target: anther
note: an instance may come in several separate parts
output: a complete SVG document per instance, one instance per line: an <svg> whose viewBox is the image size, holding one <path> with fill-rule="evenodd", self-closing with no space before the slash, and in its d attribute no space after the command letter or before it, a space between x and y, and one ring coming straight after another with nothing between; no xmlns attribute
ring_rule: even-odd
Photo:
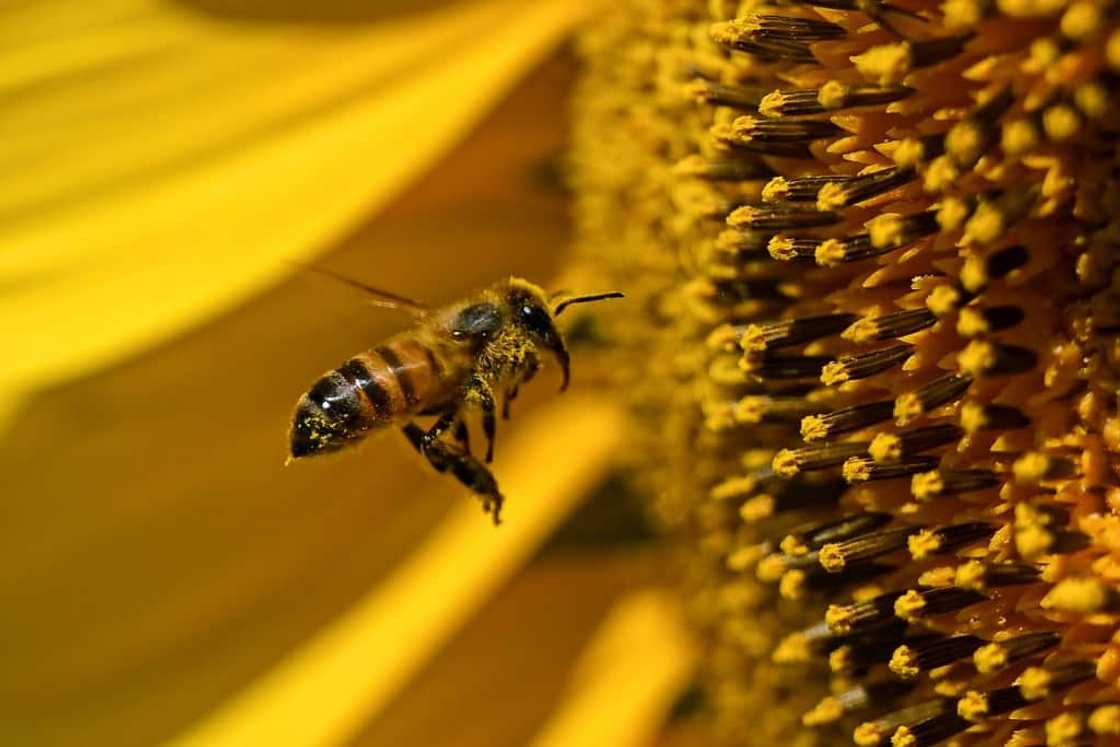
<svg viewBox="0 0 1120 747"><path fill-rule="evenodd" d="M821 210L832 210L850 206L884 193L909 182L914 178L914 172L909 169L893 167L883 169L848 180L831 182L823 187L818 194L817 207Z"/></svg>
<svg viewBox="0 0 1120 747"><path fill-rule="evenodd" d="M821 377L822 383L831 386L849 381L860 380L894 368L902 364L914 352L914 347L906 343L866 353L842 356L824 367Z"/></svg>
<svg viewBox="0 0 1120 747"><path fill-rule="evenodd" d="M1023 347L984 340L973 340L958 356L958 366L962 371L975 377L1020 374L1031 370L1037 365L1038 359L1034 351Z"/></svg>
<svg viewBox="0 0 1120 747"><path fill-rule="evenodd" d="M876 248L898 248L924 237L938 232L940 228L935 209L905 216L894 213L885 213L870 220L866 223L872 246Z"/></svg>
<svg viewBox="0 0 1120 747"><path fill-rule="evenodd" d="M972 35L967 34L913 42L907 41L876 46L863 53L851 58L857 69L864 77L882 86L897 85L913 70L939 63L954 57L961 52Z"/></svg>
<svg viewBox="0 0 1120 747"><path fill-rule="evenodd" d="M910 538L908 548L914 560L923 560L930 555L950 552L978 542L990 539L997 529L994 525L983 522L965 522L921 531Z"/></svg>
<svg viewBox="0 0 1120 747"><path fill-rule="evenodd" d="M882 594L869 601L846 605L829 605L825 615L825 622L832 634L839 635L860 634L879 627L894 624L897 619L894 614L894 603L902 596L902 592L895 591Z"/></svg>
<svg viewBox="0 0 1120 747"><path fill-rule="evenodd" d="M889 669L899 676L910 679L918 676L921 672L947 665L970 656L986 642L972 635L957 635L934 638L902 645L895 649L889 663Z"/></svg>
<svg viewBox="0 0 1120 747"><path fill-rule="evenodd" d="M839 466L852 457L866 454L868 446L867 442L838 442L810 446L794 449L783 449L776 454L773 460L772 467L775 473L784 477L793 477L802 472L833 468Z"/></svg>
<svg viewBox="0 0 1120 747"><path fill-rule="evenodd" d="M802 420L800 429L802 437L806 442L820 441L841 434L861 429L890 419L894 410L894 403L890 401L879 401L839 409L824 414L808 416Z"/></svg>
<svg viewBox="0 0 1120 747"><path fill-rule="evenodd" d="M974 663L980 673L988 674L1003 670L1011 664L1056 646L1060 640L1060 635L1046 630L1045 632L1031 633L988 644L977 650L973 657Z"/></svg>
<svg viewBox="0 0 1120 747"><path fill-rule="evenodd" d="M1076 465L1071 461L1065 458L1040 452L1029 452L1016 459L1011 470L1017 483L1027 485L1036 484L1043 481L1073 477L1077 473Z"/></svg>
<svg viewBox="0 0 1120 747"><path fill-rule="evenodd" d="M756 324L752 324L747 327L740 343L742 348L748 352L758 353L800 345L841 332L851 324L857 317L851 314L841 313Z"/></svg>
<svg viewBox="0 0 1120 747"><path fill-rule="evenodd" d="M1022 246L1017 245L992 253L986 257L970 256L966 261L960 275L960 282L967 291L974 294L981 292L991 280L1002 277L1025 264L1029 258L1027 250Z"/></svg>
<svg viewBox="0 0 1120 747"><path fill-rule="evenodd" d="M831 356L764 356L760 357L744 356L740 361L740 367L747 372L766 380L782 380L812 378L819 378L825 365L834 360Z"/></svg>
<svg viewBox="0 0 1120 747"><path fill-rule="evenodd" d="M858 178L839 175L815 175L817 176L794 177L777 176L772 179L762 188L762 200L767 203L788 202L806 202L815 203L820 189L828 184L837 183L841 184Z"/></svg>
<svg viewBox="0 0 1120 747"><path fill-rule="evenodd" d="M961 168L971 168L990 147L996 138L995 123L1007 110L1014 101L1014 93L1009 85L977 107L947 133L945 143L947 152Z"/></svg>
<svg viewBox="0 0 1120 747"><path fill-rule="evenodd" d="M984 594L954 587L949 588L915 589L908 590L897 598L893 606L894 614L901 619L914 622L922 618L936 616L960 610L988 599Z"/></svg>
<svg viewBox="0 0 1120 747"><path fill-rule="evenodd" d="M1031 667L1024 671L1017 683L1022 694L1028 701L1042 700L1061 690L1094 677L1096 673L1096 663L1091 661L1075 661L1042 667Z"/></svg>
<svg viewBox="0 0 1120 747"><path fill-rule="evenodd" d="M1083 614L1092 614L1104 612L1112 612L1120 609L1120 595L1115 588L1094 577L1084 576L1072 576L1061 581L1050 590L1040 603L1041 608Z"/></svg>
<svg viewBox="0 0 1120 747"><path fill-rule="evenodd" d="M992 471L983 469L972 469L968 470L937 470L913 476L911 483L911 493L917 500L924 501L988 489L1002 484L1001 478Z"/></svg>
<svg viewBox="0 0 1120 747"><path fill-rule="evenodd" d="M957 702L957 712L959 716L975 723L981 722L989 718L1022 708L1029 703L1016 685L987 692L969 691Z"/></svg>
<svg viewBox="0 0 1120 747"><path fill-rule="evenodd" d="M905 478L921 472L926 472L936 467L940 461L938 457L924 456L915 456L901 459L890 463L881 463L869 457L853 457L844 462L842 472L846 481L851 484L858 484L871 481Z"/></svg>
<svg viewBox="0 0 1120 747"><path fill-rule="evenodd" d="M914 168L931 161L944 154L944 141L945 137L942 133L917 138L907 138L899 141L891 156L896 165L903 168Z"/></svg>
<svg viewBox="0 0 1120 747"><path fill-rule="evenodd" d="M818 550L828 544L842 542L875 531L892 520L892 515L884 512L865 512L859 514L855 514L820 524L794 530L784 538L781 544L782 549L789 554L807 553L813 550Z"/></svg>
<svg viewBox="0 0 1120 747"><path fill-rule="evenodd" d="M824 212L772 206L743 206L731 212L727 219L727 224L733 228L746 228L754 230L775 231L821 227L836 224L842 219L838 213L828 211Z"/></svg>
<svg viewBox="0 0 1120 747"><path fill-rule="evenodd" d="M978 337L1015 326L1023 320L1025 315L1022 309L1013 305L982 307L971 306L962 308L958 317L957 330L962 337Z"/></svg>
<svg viewBox="0 0 1120 747"><path fill-rule="evenodd" d="M878 747L885 744L901 729L908 730L948 714L952 701L946 700L935 700L895 711L872 721L866 722L857 727L853 735L854 743L859 747Z"/></svg>
<svg viewBox="0 0 1120 747"><path fill-rule="evenodd" d="M772 172L760 162L743 159L721 159L709 160L697 154L684 158L674 166L674 173L684 176L714 181L738 182L769 177Z"/></svg>
<svg viewBox="0 0 1120 747"><path fill-rule="evenodd" d="M901 426L907 425L935 409L956 400L966 392L973 380L971 376L963 376L955 374L948 374L933 381L916 391L902 394L894 401L893 414L896 423Z"/></svg>
<svg viewBox="0 0 1120 747"><path fill-rule="evenodd" d="M963 434L962 429L950 423L941 423L912 429L895 434L883 433L876 435L868 449L869 455L876 461L882 463L892 463L910 455L956 442Z"/></svg>
<svg viewBox="0 0 1120 747"><path fill-rule="evenodd" d="M896 529L874 532L848 540L826 544L818 551L818 559L821 566L830 573L838 573L850 566L860 562L870 560L900 550L906 546L907 538L919 530L919 527L904 527Z"/></svg>
<svg viewBox="0 0 1120 747"><path fill-rule="evenodd" d="M722 45L734 48L744 42L758 42L764 40L807 42L832 40L842 38L847 35L843 27L823 20L770 14L756 14L739 19L713 24L710 28L710 33L714 41Z"/></svg>
<svg viewBox="0 0 1120 747"><path fill-rule="evenodd" d="M749 424L765 422L796 422L807 415L827 410L826 406L812 401L804 397L789 396L749 395L742 398L736 403L733 413L738 422Z"/></svg>
<svg viewBox="0 0 1120 747"><path fill-rule="evenodd" d="M713 105L719 105L742 110L756 111L766 91L762 88L731 85L700 79L685 84L685 91L687 95L698 103Z"/></svg>
<svg viewBox="0 0 1120 747"><path fill-rule="evenodd" d="M842 333L842 338L858 343L862 343L892 339L909 335L931 326L937 322L937 317L926 308L895 312L881 316L859 320Z"/></svg>
<svg viewBox="0 0 1120 747"><path fill-rule="evenodd" d="M1036 565L1012 562L1006 563L986 563L976 560L970 560L957 567L955 571L954 584L959 587L981 591L991 588L1029 584L1039 580L1040 571Z"/></svg>

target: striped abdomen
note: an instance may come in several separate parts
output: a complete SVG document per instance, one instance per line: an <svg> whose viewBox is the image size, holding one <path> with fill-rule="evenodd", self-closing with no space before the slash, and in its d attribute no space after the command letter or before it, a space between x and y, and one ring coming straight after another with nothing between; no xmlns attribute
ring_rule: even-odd
<svg viewBox="0 0 1120 747"><path fill-rule="evenodd" d="M430 408L445 399L449 392L437 359L423 343L411 338L400 338L360 354L318 380L298 403L291 431L291 453L294 458L337 450L363 437L371 429L389 424L395 420Z"/></svg>

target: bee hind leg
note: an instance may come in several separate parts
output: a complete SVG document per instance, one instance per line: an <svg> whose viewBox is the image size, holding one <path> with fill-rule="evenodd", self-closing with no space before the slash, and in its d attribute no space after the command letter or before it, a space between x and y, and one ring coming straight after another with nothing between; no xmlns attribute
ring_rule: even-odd
<svg viewBox="0 0 1120 747"><path fill-rule="evenodd" d="M449 472L463 485L481 498L484 511L491 515L496 526L501 523L500 514L504 499L498 488L497 481L487 467L456 445L446 443L437 437L457 419L455 413L449 413L442 416L432 428L425 432L414 423L406 423L402 429L407 439L428 461L435 470L441 473Z"/></svg>

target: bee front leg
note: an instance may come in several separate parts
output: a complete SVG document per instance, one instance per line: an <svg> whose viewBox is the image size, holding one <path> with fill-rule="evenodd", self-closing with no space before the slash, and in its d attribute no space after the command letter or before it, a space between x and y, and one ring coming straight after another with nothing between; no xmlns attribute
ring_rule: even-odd
<svg viewBox="0 0 1120 747"><path fill-rule="evenodd" d="M496 429L495 401L491 387L485 380L477 376L471 376L466 383L463 400L465 404L479 408L482 414L483 431L487 440L486 463L492 462L494 441Z"/></svg>
<svg viewBox="0 0 1120 747"><path fill-rule="evenodd" d="M502 410L502 419L509 420L511 403L517 398L520 386L532 380L540 367L539 359L534 353L530 353L526 358L525 362L515 375L510 386L504 394Z"/></svg>

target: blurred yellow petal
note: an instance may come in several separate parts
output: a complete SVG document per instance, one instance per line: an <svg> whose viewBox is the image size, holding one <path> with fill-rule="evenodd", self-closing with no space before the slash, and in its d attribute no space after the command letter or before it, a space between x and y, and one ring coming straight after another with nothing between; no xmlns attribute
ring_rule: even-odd
<svg viewBox="0 0 1120 747"><path fill-rule="evenodd" d="M289 271L379 207L436 158L583 15L584 3L567 0L484 0L361 24L255 23L193 11L189 3L166 0L42 0L5 7L0 14L0 166L8 177L0 183L0 314L10 355L0 375L4 389L16 396L107 365L221 312Z"/></svg>
<svg viewBox="0 0 1120 747"><path fill-rule="evenodd" d="M486 519L474 504L459 505L388 581L220 709L179 738L176 744L212 747L265 744L277 747L335 744L356 733L476 609L525 562L610 466L622 438L622 413L609 404L592 398L573 398L532 414L508 446L509 459L497 464L505 492L521 499L506 509L507 523L498 531L487 531Z"/></svg>
<svg viewBox="0 0 1120 747"><path fill-rule="evenodd" d="M695 650L677 605L665 592L647 590L632 593L618 602L579 660L566 698L533 743L533 747L640 747L651 744L664 722L672 705L689 683L696 660Z"/></svg>

